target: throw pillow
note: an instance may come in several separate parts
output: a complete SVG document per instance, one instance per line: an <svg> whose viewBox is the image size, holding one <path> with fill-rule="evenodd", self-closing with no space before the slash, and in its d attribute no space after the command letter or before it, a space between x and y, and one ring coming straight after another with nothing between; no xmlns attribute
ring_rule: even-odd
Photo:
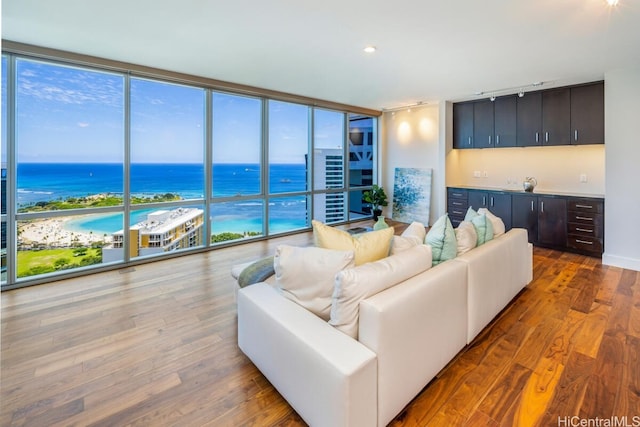
<svg viewBox="0 0 640 427"><path fill-rule="evenodd" d="M424 225L420 222L414 221L406 228L400 236L394 236L391 245L391 255L399 253L410 248L424 243L426 232Z"/></svg>
<svg viewBox="0 0 640 427"><path fill-rule="evenodd" d="M355 267L353 251L338 251L313 247L297 247L285 245L280 245L276 250L273 263L276 277L275 287L287 298L295 302L325 320L329 320L330 316L336 274L343 269Z"/></svg>
<svg viewBox="0 0 640 427"><path fill-rule="evenodd" d="M270 256L252 263L241 271L241 272L238 276L238 284L240 288L256 283L264 281L274 274L274 257Z"/></svg>
<svg viewBox="0 0 640 427"><path fill-rule="evenodd" d="M490 220L493 227L494 238L499 236L505 233L505 225L502 219L492 213L486 208L482 208L478 210L478 214L484 214Z"/></svg>
<svg viewBox="0 0 640 427"><path fill-rule="evenodd" d="M336 278L331 310L331 315L329 323L353 338L358 339L359 304L361 300L365 299L429 269L431 265L432 251L428 245L418 245L398 254L370 263L341 271L337 274Z"/></svg>
<svg viewBox="0 0 640 427"><path fill-rule="evenodd" d="M425 240L427 244L431 245L433 253L433 265L436 265L447 260L455 258L457 254L457 243L454 229L446 213L433 224L426 236Z"/></svg>
<svg viewBox="0 0 640 427"><path fill-rule="evenodd" d="M480 246L488 241L493 240L493 227L491 222L486 215L478 213L469 207L466 215L464 220L471 222L474 226L476 230L478 241L476 246Z"/></svg>
<svg viewBox="0 0 640 427"><path fill-rule="evenodd" d="M455 230L456 237L457 243L457 255L461 255L476 247L478 238L475 228L471 222L466 221L462 221Z"/></svg>
<svg viewBox="0 0 640 427"><path fill-rule="evenodd" d="M355 264L359 265L389 256L390 246L395 230L391 227L353 236L345 231L326 225L321 222L316 220L312 220L314 239L316 246L322 248L346 251L353 250L355 254Z"/></svg>

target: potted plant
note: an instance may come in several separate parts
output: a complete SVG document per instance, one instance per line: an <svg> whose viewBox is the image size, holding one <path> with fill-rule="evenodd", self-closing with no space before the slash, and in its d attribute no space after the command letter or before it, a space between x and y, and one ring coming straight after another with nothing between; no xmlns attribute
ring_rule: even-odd
<svg viewBox="0 0 640 427"><path fill-rule="evenodd" d="M374 221L377 221L378 217L382 212L382 207L386 206L388 205L387 196L384 190L381 186L374 184L371 190L368 190L363 193L363 200L367 203L371 204L371 207Z"/></svg>

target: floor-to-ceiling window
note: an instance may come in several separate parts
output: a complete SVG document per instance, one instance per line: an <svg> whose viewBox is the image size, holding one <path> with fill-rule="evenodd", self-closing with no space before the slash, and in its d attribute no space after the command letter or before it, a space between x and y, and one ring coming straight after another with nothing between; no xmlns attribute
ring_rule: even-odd
<svg viewBox="0 0 640 427"><path fill-rule="evenodd" d="M99 267L125 265L132 261L307 229L312 217L333 224L370 215L360 196L374 181L377 118L255 95L238 94L194 84L137 76L132 73L7 54L2 59L2 288L41 282L68 274L79 274Z"/></svg>

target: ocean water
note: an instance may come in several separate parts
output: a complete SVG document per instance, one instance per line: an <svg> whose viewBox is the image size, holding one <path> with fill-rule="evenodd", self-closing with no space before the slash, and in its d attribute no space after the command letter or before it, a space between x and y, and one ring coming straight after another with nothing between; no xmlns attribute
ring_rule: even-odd
<svg viewBox="0 0 640 427"><path fill-rule="evenodd" d="M20 163L17 170L17 204L19 208L41 201L63 200L69 197L81 197L102 193L123 194L123 168L121 164L94 164L72 163L64 164ZM132 195L147 196L169 193L178 194L184 199L199 199L204 197L204 169L202 164L131 164L131 191ZM212 210L212 228L214 233L229 231L233 232L262 231L263 202L259 199L254 200L214 204ZM260 166L256 164L213 164L213 197L224 197L255 194L260 192ZM274 232L306 227L306 197L285 197L276 201L270 207L270 229ZM270 190L272 194L306 190L306 166L302 164L270 164ZM71 231L111 234L123 228L122 213L89 215L75 218L65 223L65 228ZM152 209L143 209L131 213L131 224L143 221Z"/></svg>

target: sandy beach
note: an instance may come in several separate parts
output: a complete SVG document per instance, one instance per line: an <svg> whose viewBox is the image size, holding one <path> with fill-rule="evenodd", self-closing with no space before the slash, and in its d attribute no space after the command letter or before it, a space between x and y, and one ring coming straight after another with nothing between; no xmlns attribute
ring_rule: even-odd
<svg viewBox="0 0 640 427"><path fill-rule="evenodd" d="M28 221L20 221L18 224L18 240L19 246L26 245L43 244L49 247L69 247L77 245L84 246L89 246L94 242L102 241L109 244L112 240L112 235L105 236L102 234L84 233L65 229L64 224L72 218L70 217L59 217L47 219L39 219Z"/></svg>

